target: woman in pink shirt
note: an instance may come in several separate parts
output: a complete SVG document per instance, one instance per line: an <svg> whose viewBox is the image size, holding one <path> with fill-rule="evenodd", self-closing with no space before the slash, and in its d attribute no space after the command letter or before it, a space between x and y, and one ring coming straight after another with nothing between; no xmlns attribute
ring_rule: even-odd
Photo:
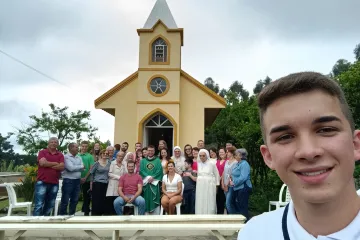
<svg viewBox="0 0 360 240"><path fill-rule="evenodd" d="M225 204L226 199L225 196L224 191L221 186L220 188L219 186L216 197L217 210L217 214L224 214ZM225 148L220 148L218 152L219 159L217 160L216 165L217 168L221 177L220 181L222 182L222 178L226 161L226 155Z"/></svg>

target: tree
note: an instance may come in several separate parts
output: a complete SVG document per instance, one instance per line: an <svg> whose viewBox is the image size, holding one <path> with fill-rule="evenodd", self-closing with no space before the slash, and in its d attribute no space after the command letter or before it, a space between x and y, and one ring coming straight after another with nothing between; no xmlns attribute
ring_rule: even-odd
<svg viewBox="0 0 360 240"><path fill-rule="evenodd" d="M237 99L245 101L248 100L249 96L249 92L244 88L242 83L238 81L236 81L232 83L229 89L232 93L234 93Z"/></svg>
<svg viewBox="0 0 360 240"><path fill-rule="evenodd" d="M346 71L339 75L338 78L339 83L343 90L348 103L351 109L356 126L356 128L360 128L360 61L357 61Z"/></svg>
<svg viewBox="0 0 360 240"><path fill-rule="evenodd" d="M268 85L272 82L272 79L267 76L264 80L261 80L257 81L257 83L254 89L253 88L253 93L256 94L260 93L263 88Z"/></svg>
<svg viewBox="0 0 360 240"><path fill-rule="evenodd" d="M227 90L225 89L221 89L221 91L219 93L220 96L224 98L227 94Z"/></svg>
<svg viewBox="0 0 360 240"><path fill-rule="evenodd" d="M332 69L332 74L334 78L337 78L341 73L345 72L350 69L351 63L344 59L339 59L335 64Z"/></svg>
<svg viewBox="0 0 360 240"><path fill-rule="evenodd" d="M357 44L354 50L355 57L357 61L360 61L360 43L358 44Z"/></svg>
<svg viewBox="0 0 360 240"><path fill-rule="evenodd" d="M3 160L4 160L7 162L14 160L16 154L14 153L13 146L10 142L9 140L12 135L12 133L8 133L8 135L6 136L2 136L1 132L0 134L0 161Z"/></svg>
<svg viewBox="0 0 360 240"><path fill-rule="evenodd" d="M211 77L209 77L204 81L204 85L210 89L217 94L219 93L219 85L216 83L215 82Z"/></svg>
<svg viewBox="0 0 360 240"><path fill-rule="evenodd" d="M68 113L68 107L60 108L51 103L49 104L51 111L49 112L44 112L44 110L40 116L33 115L29 116L31 122L26 126L17 129L16 134L18 144L22 146L24 151L30 154L35 154L40 150L47 147L48 139L52 136L59 138L59 150L63 151L66 149L66 145L71 141L76 141L81 138L82 134L87 134L88 139L92 138L97 130L98 129L92 126L87 122L90 120L90 112L80 110Z"/></svg>

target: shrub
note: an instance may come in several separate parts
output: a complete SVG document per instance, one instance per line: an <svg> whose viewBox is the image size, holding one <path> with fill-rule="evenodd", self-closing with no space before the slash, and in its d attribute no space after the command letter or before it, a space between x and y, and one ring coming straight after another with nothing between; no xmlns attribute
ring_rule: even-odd
<svg viewBox="0 0 360 240"><path fill-rule="evenodd" d="M252 179L252 182L256 182L258 183L253 186L253 192L250 196L249 203L249 210L251 213L251 215L257 215L268 211L268 207L269 201L278 201L280 189L283 183L276 173L275 171L270 171L267 176L265 180L261 181L253 181L256 179Z"/></svg>
<svg viewBox="0 0 360 240"><path fill-rule="evenodd" d="M35 188L35 184L36 180L38 167L36 166L29 166L24 168L25 175L24 180L20 179L21 184L16 184L14 187L18 198L24 198L24 201L33 201L34 192Z"/></svg>

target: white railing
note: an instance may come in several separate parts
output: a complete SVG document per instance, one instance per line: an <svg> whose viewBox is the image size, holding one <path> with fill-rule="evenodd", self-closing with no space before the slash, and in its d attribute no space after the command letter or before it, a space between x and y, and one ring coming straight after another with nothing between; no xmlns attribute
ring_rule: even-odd
<svg viewBox="0 0 360 240"><path fill-rule="evenodd" d="M225 236L234 236L244 225L245 218L241 215L162 215L146 215L144 216L104 216L100 217L92 216L78 216L72 217L68 216L44 217L31 217L13 216L0 218L0 240L5 239L5 235L13 239L17 239L21 236L36 237L59 237L68 238L73 237L80 238L89 237L95 240L100 240L100 237L108 237L112 235L113 240L118 240L120 236L130 236L130 240L134 240L140 236L159 236L163 237L168 236L207 236L211 235L215 236L220 240L225 240Z"/></svg>

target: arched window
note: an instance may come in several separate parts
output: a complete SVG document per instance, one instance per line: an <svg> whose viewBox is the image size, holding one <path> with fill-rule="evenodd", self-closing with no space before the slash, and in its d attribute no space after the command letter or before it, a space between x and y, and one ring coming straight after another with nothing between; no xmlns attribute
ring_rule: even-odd
<svg viewBox="0 0 360 240"><path fill-rule="evenodd" d="M166 41L159 37L152 43L152 62L167 62L168 54L168 47Z"/></svg>

